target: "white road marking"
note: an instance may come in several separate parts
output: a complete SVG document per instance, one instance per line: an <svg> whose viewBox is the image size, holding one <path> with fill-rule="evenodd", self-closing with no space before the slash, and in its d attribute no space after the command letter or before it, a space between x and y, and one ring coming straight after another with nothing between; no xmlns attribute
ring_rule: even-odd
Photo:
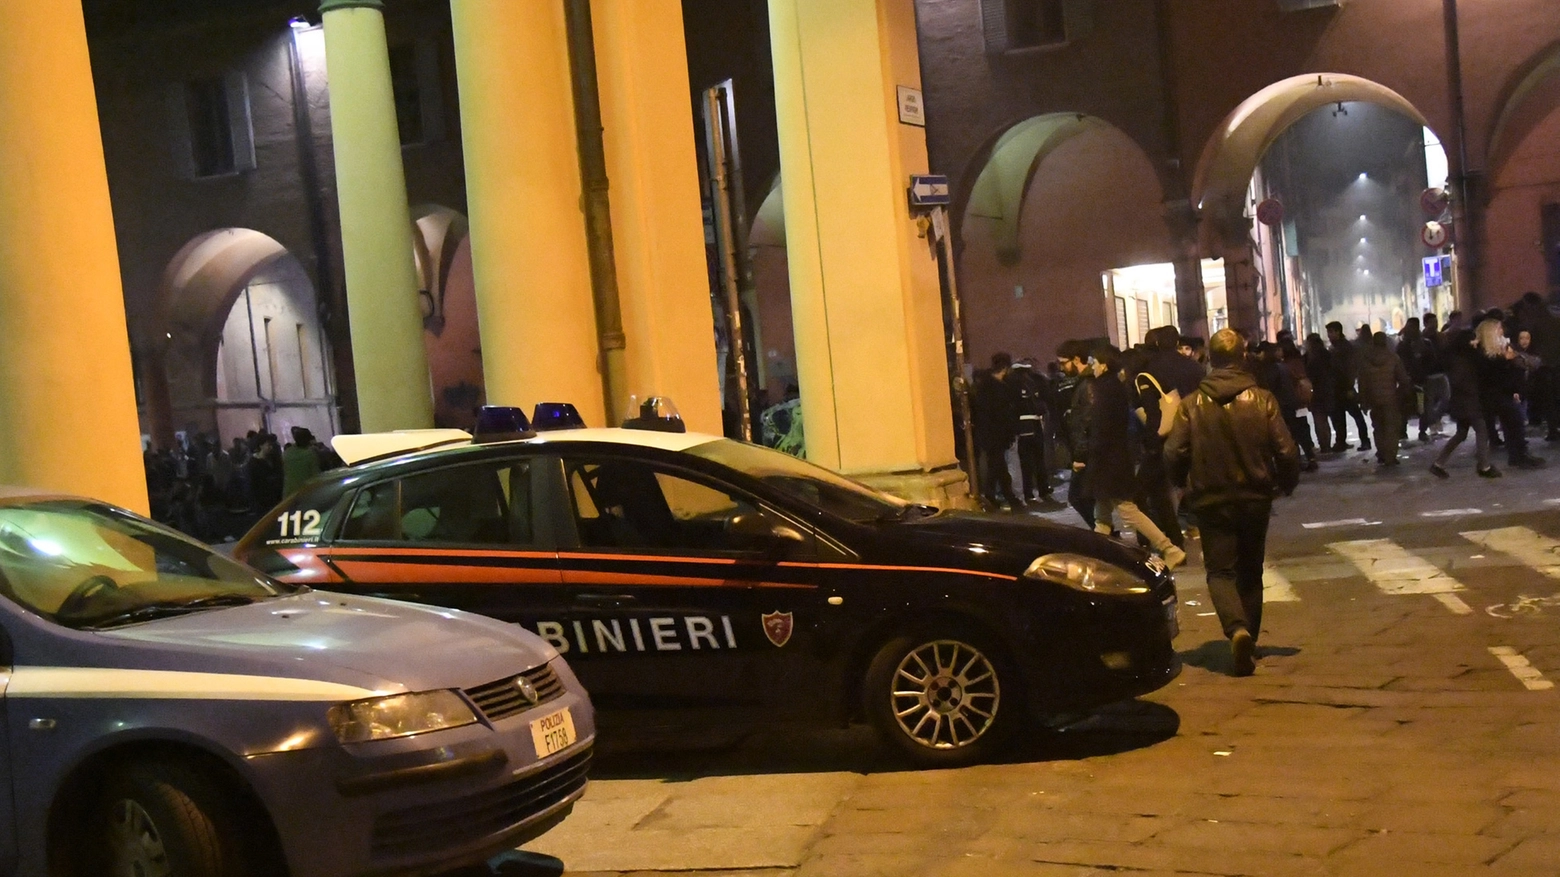
<svg viewBox="0 0 1560 877"><path fill-rule="evenodd" d="M1473 609L1460 598L1454 594L1448 593L1436 593L1432 595L1436 600L1444 605L1455 614L1460 615L1467 615L1472 614Z"/></svg>
<svg viewBox="0 0 1560 877"><path fill-rule="evenodd" d="M1502 646L1488 647L1489 653L1497 658L1529 690L1548 690L1554 688L1554 683L1544 678L1540 671L1530 665L1528 659L1516 652L1514 648Z"/></svg>
<svg viewBox="0 0 1560 877"><path fill-rule="evenodd" d="M1265 603L1288 602L1300 602L1300 597L1296 594L1290 581L1274 564L1264 564L1264 592L1263 599Z"/></svg>
<svg viewBox="0 0 1560 877"><path fill-rule="evenodd" d="M1420 517L1429 518L1447 518L1482 514L1483 510L1475 508L1463 508L1459 509L1448 509L1428 511L1420 513Z"/></svg>
<svg viewBox="0 0 1560 877"><path fill-rule="evenodd" d="M1413 554L1391 540L1381 539L1332 543L1326 547L1344 557L1383 593L1389 595L1431 595L1457 615L1471 614L1472 609L1453 593L1467 589L1463 584L1427 561Z"/></svg>
<svg viewBox="0 0 1560 877"><path fill-rule="evenodd" d="M1307 529L1320 529L1349 526L1373 526L1380 525L1380 521L1372 521L1362 518L1352 518L1329 521L1302 523L1302 528Z"/></svg>
<svg viewBox="0 0 1560 877"><path fill-rule="evenodd" d="M1510 556L1550 578L1560 578L1560 541L1540 534L1529 528L1517 526L1490 530L1464 532L1459 535L1489 550L1499 552Z"/></svg>

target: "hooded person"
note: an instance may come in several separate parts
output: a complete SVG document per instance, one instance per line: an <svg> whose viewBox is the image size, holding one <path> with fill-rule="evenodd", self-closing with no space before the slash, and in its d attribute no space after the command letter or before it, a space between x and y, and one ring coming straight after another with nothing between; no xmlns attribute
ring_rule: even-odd
<svg viewBox="0 0 1560 877"><path fill-rule="evenodd" d="M1413 392L1414 384L1401 357L1392 350L1384 333L1377 332L1360 353L1359 380L1360 401L1369 412L1376 441L1376 457L1381 466L1391 467L1399 465L1397 456L1404 423L1404 400Z"/></svg>
<svg viewBox="0 0 1560 877"><path fill-rule="evenodd" d="M1188 487L1184 504L1193 512L1200 530L1209 592L1225 635L1229 638L1235 675L1254 673L1256 641L1261 632L1265 546L1274 497L1291 493L1299 481L1300 455L1273 394L1260 388L1247 368L1246 341L1235 331L1224 328L1209 341L1209 354L1213 370L1179 408L1163 453L1173 478Z"/></svg>

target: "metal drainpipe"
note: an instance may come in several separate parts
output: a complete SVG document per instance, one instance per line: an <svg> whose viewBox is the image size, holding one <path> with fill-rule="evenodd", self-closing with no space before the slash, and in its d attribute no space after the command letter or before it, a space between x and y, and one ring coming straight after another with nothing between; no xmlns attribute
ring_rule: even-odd
<svg viewBox="0 0 1560 877"><path fill-rule="evenodd" d="M1448 77L1457 163L1456 173L1453 178L1454 228L1456 232L1456 245L1458 273L1457 300L1453 306L1465 310L1471 308L1476 297L1476 273L1479 257L1476 223L1476 206L1470 201L1465 99L1461 56L1459 16L1457 0L1443 0L1443 11Z"/></svg>
<svg viewBox="0 0 1560 877"><path fill-rule="evenodd" d="M591 13L589 0L564 0L568 46L585 221L607 425L616 427L623 417L617 394L626 388L626 346L618 288L606 166Z"/></svg>

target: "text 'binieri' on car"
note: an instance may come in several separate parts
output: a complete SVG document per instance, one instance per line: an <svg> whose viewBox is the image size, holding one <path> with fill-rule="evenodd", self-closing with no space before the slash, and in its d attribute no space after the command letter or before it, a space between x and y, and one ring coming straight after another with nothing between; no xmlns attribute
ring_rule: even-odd
<svg viewBox="0 0 1560 877"><path fill-rule="evenodd" d="M584 791L596 729L591 702L558 651L528 631L460 612L284 584L127 511L84 499L0 487L0 663L4 663L5 740L0 766L0 873L86 877L125 875L342 877L365 874L436 874L487 859L536 836L564 818Z"/></svg>
<svg viewBox="0 0 1560 877"><path fill-rule="evenodd" d="M510 409L505 430L492 442L439 432L340 437L336 446L352 466L315 478L244 536L235 554L283 580L468 610L520 625L565 653L598 707L603 740L729 740L731 732L788 722L828 728L866 719L915 764L944 767L984 760L1032 719L1072 714L1159 689L1179 673L1175 586L1163 564L1137 548L1097 534L1044 521L945 511L901 501L801 459L750 444L684 431L680 421L650 411L617 429L586 428L554 406L537 419L572 427L529 432L522 413Z"/></svg>

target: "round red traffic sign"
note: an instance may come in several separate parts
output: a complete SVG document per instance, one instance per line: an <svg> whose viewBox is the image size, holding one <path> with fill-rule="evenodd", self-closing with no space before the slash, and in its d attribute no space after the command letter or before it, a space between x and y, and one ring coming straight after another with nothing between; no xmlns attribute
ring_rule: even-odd
<svg viewBox="0 0 1560 877"><path fill-rule="evenodd" d="M1421 238L1424 245L1432 249L1438 249L1446 245L1449 238L1448 228L1440 222L1432 221L1426 223L1421 233Z"/></svg>
<svg viewBox="0 0 1560 877"><path fill-rule="evenodd" d="M1281 201L1275 198L1267 198L1258 204L1256 211L1256 219L1264 225L1273 226L1278 226L1284 221L1285 209Z"/></svg>
<svg viewBox="0 0 1560 877"><path fill-rule="evenodd" d="M1450 204L1450 195L1444 188L1433 187L1425 189L1421 196L1421 206L1426 215L1433 218L1443 216Z"/></svg>

